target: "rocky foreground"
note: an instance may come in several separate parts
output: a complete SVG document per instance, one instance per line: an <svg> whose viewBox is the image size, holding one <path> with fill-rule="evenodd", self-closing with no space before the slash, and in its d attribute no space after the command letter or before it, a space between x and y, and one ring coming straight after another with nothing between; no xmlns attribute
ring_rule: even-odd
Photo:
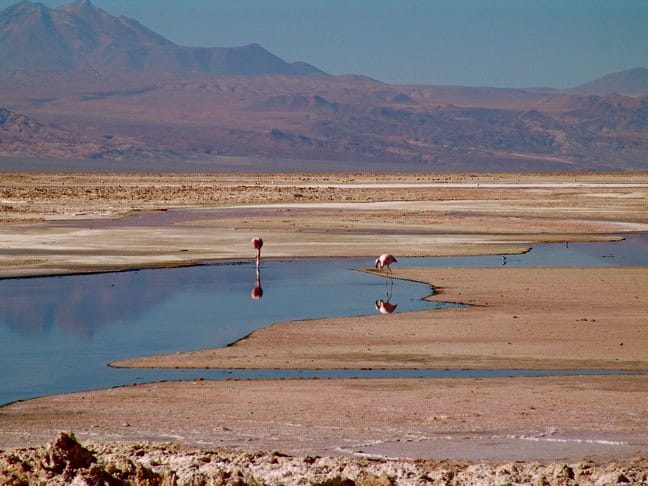
<svg viewBox="0 0 648 486"><path fill-rule="evenodd" d="M421 460L394 460L367 458L333 457L295 457L275 452L263 452L253 453L219 449L203 450L168 444L136 443L125 444L81 445L72 434L60 433L50 445L35 447L0 451L0 483L8 485L37 484L60 485L68 484L187 485L221 484L240 485L282 484L287 485L311 484L318 485L391 485L442 484L451 485L474 484L569 484L592 485L623 484L648 484L648 459L639 458L629 461L618 462L612 461L599 463L586 460L574 463L554 462L544 464L512 462L503 464Z"/></svg>

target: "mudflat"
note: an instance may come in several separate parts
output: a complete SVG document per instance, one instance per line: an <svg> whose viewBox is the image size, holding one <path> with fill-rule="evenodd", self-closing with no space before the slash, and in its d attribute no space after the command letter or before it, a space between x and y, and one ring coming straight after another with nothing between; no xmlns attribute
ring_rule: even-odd
<svg viewBox="0 0 648 486"><path fill-rule="evenodd" d="M646 375L525 378L217 381L202 380L134 386L40 398L0 408L0 448L41 445L62 430L73 430L116 473L121 466L115 455L157 458L140 465L152 474L178 474L181 457L207 457L204 449L226 447L223 457L250 476L261 463L267 469L250 479L297 484L300 477L321 481L348 477L362 485L362 470L406 485L424 476L448 482L511 481L647 481L648 461L632 457L648 455L648 385ZM220 258L253 258L249 238L260 234L266 242L264 256L376 255L387 250L398 255L495 254L525 250L537 242L608 240L648 228L648 174L443 176L417 175L211 175L74 175L3 174L0 178L2 276L38 275L186 264ZM274 324L227 348L168 356L133 358L119 366L321 368L464 368L611 369L637 371L648 370L648 267L433 269L395 269L392 277L428 282L437 290L430 298L467 304L466 308ZM6 471L37 453L14 449L0 454L1 471ZM356 458L328 459L327 469L313 455L381 457L376 463ZM233 449L282 452L232 457ZM424 465L405 458L454 459ZM133 444L141 441L173 441L175 445ZM92 468L83 466L72 473L85 478ZM186 447L201 448L201 452L187 452Z"/></svg>
<svg viewBox="0 0 648 486"><path fill-rule="evenodd" d="M469 368L550 369L611 369L648 370L648 267L538 268L499 268L457 269L393 269L393 276L430 283L437 291L430 299L467 304L465 308L454 308L387 315L300 321L274 324L224 348L120 361L113 365L135 367L258 368Z"/></svg>

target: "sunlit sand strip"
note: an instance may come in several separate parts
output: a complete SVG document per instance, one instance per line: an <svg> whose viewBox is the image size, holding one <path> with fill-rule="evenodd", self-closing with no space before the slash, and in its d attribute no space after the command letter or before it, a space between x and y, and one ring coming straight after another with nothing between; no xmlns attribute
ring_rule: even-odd
<svg viewBox="0 0 648 486"><path fill-rule="evenodd" d="M509 212L523 205L526 212L531 210L532 201L507 201L505 205L500 201L451 200L453 201L383 201L361 202L297 202L250 204L226 206L220 209L282 209L286 208L293 209L344 209L364 211L399 211L410 210L429 211L470 210L474 213L484 209L493 212ZM623 214L621 210L602 208L567 208L561 207L559 211L588 212L596 212L604 214L616 213ZM537 207L538 210L556 211L554 207Z"/></svg>
<svg viewBox="0 0 648 486"><path fill-rule="evenodd" d="M418 183L299 183L294 183L286 184L270 182L271 183L258 183L254 186L267 187L290 187L313 188L359 189L388 189L463 188L504 189L561 189L572 188L576 189L581 188L644 188L648 187L648 183L639 182L635 183L583 183L571 182L525 183L496 183L468 182L464 183L452 182Z"/></svg>

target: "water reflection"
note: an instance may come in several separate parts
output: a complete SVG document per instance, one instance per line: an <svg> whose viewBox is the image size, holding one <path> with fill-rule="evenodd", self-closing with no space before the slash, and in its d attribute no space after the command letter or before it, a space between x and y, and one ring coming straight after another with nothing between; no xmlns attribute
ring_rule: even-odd
<svg viewBox="0 0 648 486"><path fill-rule="evenodd" d="M330 317L359 316L376 311L366 306L384 292L385 282L378 277L352 269L367 266L367 259L284 260L264 260L257 275L254 261L231 261L194 267L146 270L120 273L41 278L0 280L0 404L39 395L110 386L139 381L150 373L139 370L128 371L106 367L109 362L129 357L225 346L260 328L276 322ZM429 286L400 280L393 290L401 312L445 306L421 300L431 292ZM261 297L262 272L264 286L271 286L272 298L250 298L256 292ZM250 289L253 267L255 272L254 289ZM156 377L165 379L161 371Z"/></svg>
<svg viewBox="0 0 648 486"><path fill-rule="evenodd" d="M250 288L252 261L229 261L195 267L75 276L25 279L0 279L0 404L37 395L111 386L152 379L166 379L172 376L165 371L119 370L106 367L106 363L128 357L225 346L258 329L274 322L329 317L358 316L373 312L389 313L397 310L401 312L449 306L421 300L430 293L430 286L402 280L383 279L351 269L372 266L366 259L328 259L264 260L263 280L272 290L271 298L262 299L261 269L257 272L252 293ZM648 265L648 234L628 235L623 243L565 243L539 245L527 255L507 255L507 267L537 266ZM403 267L495 267L502 265L502 256L476 257L404 258L398 262ZM251 376L261 376L257 370Z"/></svg>
<svg viewBox="0 0 648 486"><path fill-rule="evenodd" d="M379 299L375 301L375 308L379 313L384 314L389 314L393 313L396 309L398 305L390 302L392 297L393 287L394 283L393 279L390 277L385 280L386 288L386 295L384 299Z"/></svg>
<svg viewBox="0 0 648 486"><path fill-rule="evenodd" d="M4 282L0 299L0 323L9 327L22 334L29 335L44 333L55 328L67 334L90 338L102 327L111 325L115 322L133 320L158 302L164 301L176 291L175 286L184 284L181 274L177 275L177 280L169 285L156 285L156 274L144 272L124 272L104 275L82 275L71 277L56 277L45 279L17 279Z"/></svg>
<svg viewBox="0 0 648 486"><path fill-rule="evenodd" d="M43 278L0 279L0 328L8 328L21 336L33 336L54 331L88 340L114 326L147 319L152 309L172 305L180 293L197 295L202 291L218 297L202 302L195 302L188 314L194 316L203 312L206 305L219 301L234 313L240 312L242 304L235 300L235 292L241 292L244 299L262 300L263 292L260 266L255 276L254 287L250 290L250 273L239 270L241 266L251 268L250 262L230 261L199 267ZM563 266L616 265L648 265L648 233L627 235L625 241L613 243L563 243L538 245L529 254L480 257L405 258L400 260L401 266L502 266L512 267L542 265ZM308 297L303 305L295 306L296 313L303 311L319 312L321 306L310 298L318 295L326 300L341 293L345 301L361 302L361 294L355 286L351 292L339 279L342 271L355 267L367 267L367 260L330 260L305 261L264 261L264 280L271 280L274 302L282 293L284 287L289 288L294 306L294 297L303 291ZM363 288L370 302L374 302L376 311L387 311L392 303L393 280L387 278L384 283L372 275L364 285L376 285ZM382 297L377 300L377 285L389 286ZM397 286L402 295L408 288L402 280ZM319 269L305 280L314 266ZM186 320L184 316L175 316L179 322ZM401 297L396 300L402 302L410 297Z"/></svg>
<svg viewBox="0 0 648 486"><path fill-rule="evenodd" d="M260 300L263 295L263 290L261 284L261 273L260 266L257 261L256 270L256 277L254 286L250 293L251 298L254 300Z"/></svg>
<svg viewBox="0 0 648 486"><path fill-rule="evenodd" d="M375 304L375 308L382 314L389 314L393 313L396 309L397 308L397 304L393 304L388 301L382 300L384 299L378 299Z"/></svg>

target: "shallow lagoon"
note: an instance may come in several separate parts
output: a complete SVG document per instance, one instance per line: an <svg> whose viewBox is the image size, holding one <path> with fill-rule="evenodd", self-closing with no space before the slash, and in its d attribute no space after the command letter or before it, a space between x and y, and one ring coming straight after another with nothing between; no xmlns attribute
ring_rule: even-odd
<svg viewBox="0 0 648 486"><path fill-rule="evenodd" d="M361 376L510 376L521 373L533 376L547 372L498 370L417 370L403 371L375 370L301 371L265 370L146 370L112 369L106 363L133 356L166 353L227 345L272 322L377 313L373 304L379 299L387 299L398 305L396 312L412 311L448 305L423 301L432 291L429 285L404 281L394 281L353 270L372 266L373 258L351 259L289 259L265 260L262 265L261 282L264 292L262 299L254 300L250 295L256 279L253 261L231 261L193 267L57 277L0 280L0 404L41 395L166 379L219 378L342 377ZM545 266L648 265L648 234L636 234L619 243L579 243L538 245L528 254L482 257L401 258L397 265L433 267ZM568 374L584 373L566 370Z"/></svg>

